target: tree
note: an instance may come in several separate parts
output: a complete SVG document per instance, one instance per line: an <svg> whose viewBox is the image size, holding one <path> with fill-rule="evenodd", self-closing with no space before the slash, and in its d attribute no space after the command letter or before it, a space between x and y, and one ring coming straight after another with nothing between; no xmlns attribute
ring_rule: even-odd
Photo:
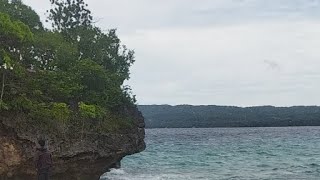
<svg viewBox="0 0 320 180"><path fill-rule="evenodd" d="M51 0L53 7L50 11L49 20L52 20L52 26L56 31L61 32L68 41L77 46L79 53L79 59L90 59L96 62L107 70L114 73L118 78L118 87L123 84L124 80L129 79L129 69L134 62L134 50L128 50L126 46L121 44L121 42L116 33L116 29L110 29L107 33L103 33L100 28L96 27L93 25L91 12L87 8L88 5L82 0L77 0L73 1L69 0L65 1L57 0Z"/></svg>
<svg viewBox="0 0 320 180"><path fill-rule="evenodd" d="M22 22L29 27L32 32L43 31L44 29L39 17L37 13L30 7L22 3L21 0L10 0L12 1L6 0L0 0L0 12L8 14L11 18L13 20L18 20Z"/></svg>
<svg viewBox="0 0 320 180"><path fill-rule="evenodd" d="M50 11L49 20L51 20L53 28L58 31L65 31L79 27L87 27L91 26L92 20L93 19L91 13L91 11L87 9L88 4L85 3L84 0L50 0L50 1L53 6L53 7Z"/></svg>
<svg viewBox="0 0 320 180"><path fill-rule="evenodd" d="M79 71L80 76L86 78L81 78L82 84L84 85L83 94L83 100L89 103L97 103L106 106L118 106L123 103L132 103L129 88L122 88L124 81L129 78L130 74L129 70L134 61L134 50L128 50L125 45L121 45L121 42L116 33L116 29L111 29L106 33L102 32L100 28L94 26L91 13L87 8L88 5L82 0L69 1L51 0L53 7L50 11L49 20L51 20L54 31L61 33L67 41L76 47L78 51L78 60L75 66Z"/></svg>
<svg viewBox="0 0 320 180"><path fill-rule="evenodd" d="M0 112L9 111L23 113L29 122L43 126L55 127L61 130L66 134L67 129L82 129L82 135L85 131L96 130L102 123L105 130L110 130L123 124L127 125L124 111L119 113L128 106L134 105L135 101L130 92L130 88L123 85L124 80L129 78L129 69L134 61L134 52L123 46L114 29L104 33L100 28L93 26L91 14L83 0L66 1L58 0L51 0L53 7L50 11L49 20L52 20L53 30L34 27L38 25L42 27L37 14L29 7L18 0L12 1L0 0L0 12L8 12L0 14L0 67L1 78L0 95ZM108 122L113 121L113 126L108 128ZM22 15L30 18L30 22Z"/></svg>
<svg viewBox="0 0 320 180"><path fill-rule="evenodd" d="M4 108L8 110L8 108L4 101L5 86L10 84L6 84L7 76L15 76L19 74L19 70L21 69L19 59L17 53L19 56L19 48L24 44L30 41L32 41L33 37L31 32L29 28L25 24L20 21L12 21L8 15L0 12L0 71L2 76L1 81L0 105L0 109Z"/></svg>

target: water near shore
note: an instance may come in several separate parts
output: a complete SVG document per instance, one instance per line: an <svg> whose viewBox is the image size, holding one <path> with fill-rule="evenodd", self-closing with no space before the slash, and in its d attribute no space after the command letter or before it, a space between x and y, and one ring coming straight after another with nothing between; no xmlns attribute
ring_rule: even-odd
<svg viewBox="0 0 320 180"><path fill-rule="evenodd" d="M142 153L127 157L122 162L122 169L117 170L113 170L106 175L103 179L110 180L190 180L199 179L203 180L222 179L320 179L320 127L287 127L283 128L228 128L206 129L150 129L146 130L146 137L147 149Z"/></svg>

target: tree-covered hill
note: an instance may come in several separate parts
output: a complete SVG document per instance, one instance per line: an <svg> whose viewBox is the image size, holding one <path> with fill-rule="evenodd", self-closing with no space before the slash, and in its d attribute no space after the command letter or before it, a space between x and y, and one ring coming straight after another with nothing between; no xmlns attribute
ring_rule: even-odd
<svg viewBox="0 0 320 180"><path fill-rule="evenodd" d="M52 7L48 12L48 21L52 23L52 28L48 29L44 28L38 14L20 0L0 0L0 105L0 115L24 114L26 122L19 121L18 123L41 126L44 133L51 131L66 132L75 130L101 132L107 132L127 127L130 123L130 118L123 112L129 106L134 106L135 100L130 92L130 88L122 84L129 78L129 68L134 62L134 52L122 44L114 29L103 31L93 23L91 13L86 3L82 0L67 1L63 0L51 0Z"/></svg>
<svg viewBox="0 0 320 180"><path fill-rule="evenodd" d="M195 127L199 128L218 127L266 127L289 126L320 126L320 107L314 106L277 107L270 106L250 107L245 108L228 106L201 106L181 105L177 106L163 105L140 105L139 109L144 115L147 128L190 128Z"/></svg>

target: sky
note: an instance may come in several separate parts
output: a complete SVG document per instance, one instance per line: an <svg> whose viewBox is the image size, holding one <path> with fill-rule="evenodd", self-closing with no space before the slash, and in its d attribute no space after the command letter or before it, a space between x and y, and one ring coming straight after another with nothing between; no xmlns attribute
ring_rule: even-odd
<svg viewBox="0 0 320 180"><path fill-rule="evenodd" d="M104 30L116 28L122 43L135 50L136 61L131 70L131 79L125 83L130 85L137 96L138 104L169 104L173 105L182 104L205 105L211 104L218 105L251 106L266 105L283 106L306 105L320 105L320 0L87 0L94 17L96 24ZM49 0L22 0L39 13L44 22L46 10L50 8Z"/></svg>

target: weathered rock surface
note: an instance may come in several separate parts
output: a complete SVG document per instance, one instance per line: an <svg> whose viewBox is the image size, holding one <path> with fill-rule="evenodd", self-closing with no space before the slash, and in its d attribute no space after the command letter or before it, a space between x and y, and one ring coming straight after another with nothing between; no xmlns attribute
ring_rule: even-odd
<svg viewBox="0 0 320 180"><path fill-rule="evenodd" d="M51 179L56 180L98 180L100 176L111 168L118 166L121 160L124 156L129 155L143 151L145 148L144 135L145 137L144 126L144 120L141 114L137 109L134 108L127 111L134 119L134 124L133 128L125 130L120 133L112 134L86 134L84 137L64 138L49 137L49 149L52 153L54 158L54 166ZM18 115L12 115L0 114L0 180L31 180L36 178L36 172L33 163L33 159L35 151L38 134L32 130L27 130L18 126L15 122L19 119L24 119Z"/></svg>

